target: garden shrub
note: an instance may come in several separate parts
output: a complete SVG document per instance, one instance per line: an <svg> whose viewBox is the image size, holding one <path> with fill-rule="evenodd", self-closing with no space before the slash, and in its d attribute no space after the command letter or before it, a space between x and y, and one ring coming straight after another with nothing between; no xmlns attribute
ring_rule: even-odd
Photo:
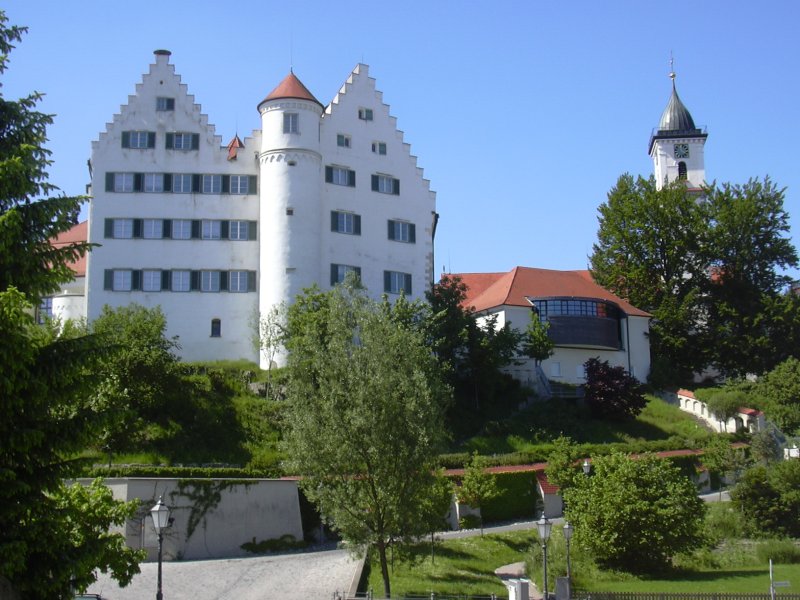
<svg viewBox="0 0 800 600"><path fill-rule="evenodd" d="M760 543L756 548L756 555L760 563L765 564L771 559L773 563L782 564L793 564L800 563L800 549L791 540L783 539L774 539Z"/></svg>

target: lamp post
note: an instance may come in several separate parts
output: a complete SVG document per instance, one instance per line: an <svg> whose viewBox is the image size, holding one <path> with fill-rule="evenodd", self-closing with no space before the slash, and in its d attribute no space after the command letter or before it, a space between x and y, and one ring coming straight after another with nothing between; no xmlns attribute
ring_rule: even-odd
<svg viewBox="0 0 800 600"><path fill-rule="evenodd" d="M158 566L157 589L156 600L163 600L162 587L162 560L163 538L163 530L167 528L171 523L169 507L164 504L161 496L156 504L150 511L154 528L158 536Z"/></svg>
<svg viewBox="0 0 800 600"><path fill-rule="evenodd" d="M563 527L563 534L565 539L566 547L566 555L567 577L569 581L571 587L571 574L570 551L570 541L573 535L574 529L567 520Z"/></svg>
<svg viewBox="0 0 800 600"><path fill-rule="evenodd" d="M548 596L547 560L547 542L550 536L552 524L546 517L543 511L540 519L536 522L539 537L542 544L543 556L543 598L547 600Z"/></svg>
<svg viewBox="0 0 800 600"><path fill-rule="evenodd" d="M591 464L588 459L585 459L582 465L583 472L586 477L588 477L590 473L591 469Z"/></svg>

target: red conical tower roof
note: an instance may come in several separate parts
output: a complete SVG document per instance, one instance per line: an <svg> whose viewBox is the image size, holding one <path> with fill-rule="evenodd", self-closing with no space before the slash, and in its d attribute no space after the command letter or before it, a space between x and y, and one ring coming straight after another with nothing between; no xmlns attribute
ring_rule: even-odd
<svg viewBox="0 0 800 600"><path fill-rule="evenodd" d="M267 101L286 98L291 98L309 100L323 106L297 77L291 72L280 82L278 86L273 89L259 105Z"/></svg>

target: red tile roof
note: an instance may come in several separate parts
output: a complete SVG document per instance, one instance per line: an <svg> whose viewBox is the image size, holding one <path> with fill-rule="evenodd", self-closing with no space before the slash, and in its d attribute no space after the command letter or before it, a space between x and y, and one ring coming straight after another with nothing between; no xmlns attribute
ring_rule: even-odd
<svg viewBox="0 0 800 600"><path fill-rule="evenodd" d="M238 149L243 149L244 145L238 135L235 135L233 139L228 143L227 147L228 151L227 161L236 160L238 151Z"/></svg>
<svg viewBox="0 0 800 600"><path fill-rule="evenodd" d="M267 96L260 104L267 101L286 98L293 98L313 101L321 106L323 106L294 74L291 71Z"/></svg>
<svg viewBox="0 0 800 600"><path fill-rule="evenodd" d="M56 238L51 240L51 245L57 248L62 247L77 242L86 242L88 239L88 221L83 221L57 236ZM86 255L71 264L70 267L78 278L86 275L86 271Z"/></svg>
<svg viewBox="0 0 800 600"><path fill-rule="evenodd" d="M536 471L535 475L539 486L541 490L543 495L547 495L558 494L560 489L557 485L550 483L544 471Z"/></svg>
<svg viewBox="0 0 800 600"><path fill-rule="evenodd" d="M512 271L505 273L465 273L455 274L468 286L466 304L479 312L502 306L518 306L531 307L526 297L538 298L561 297L589 298L606 300L614 303L628 315L650 317L650 314L633 306L595 283L588 270L563 271L522 267L515 267Z"/></svg>

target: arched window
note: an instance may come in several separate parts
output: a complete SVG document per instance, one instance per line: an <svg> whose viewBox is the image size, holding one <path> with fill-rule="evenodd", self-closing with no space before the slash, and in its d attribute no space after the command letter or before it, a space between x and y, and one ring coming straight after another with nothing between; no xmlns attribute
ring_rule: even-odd
<svg viewBox="0 0 800 600"><path fill-rule="evenodd" d="M681 180L686 180L687 178L687 170L686 163L682 161L681 160L678 164L678 179Z"/></svg>
<svg viewBox="0 0 800 600"><path fill-rule="evenodd" d="M221 320L217 318L211 320L211 337L221 337Z"/></svg>

